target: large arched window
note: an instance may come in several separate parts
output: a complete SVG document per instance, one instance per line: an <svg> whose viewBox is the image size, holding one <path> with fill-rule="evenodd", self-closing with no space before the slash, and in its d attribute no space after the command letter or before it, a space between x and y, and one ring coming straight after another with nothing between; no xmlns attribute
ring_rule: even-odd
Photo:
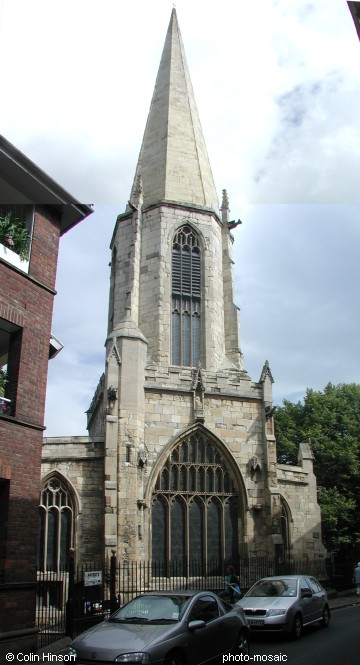
<svg viewBox="0 0 360 665"><path fill-rule="evenodd" d="M201 348L200 342L201 336L201 328L200 324L201 318L200 308L201 302L201 260L199 238L190 226L185 225L178 230L174 237L172 253L172 364L183 366L197 366L200 360Z"/></svg>
<svg viewBox="0 0 360 665"><path fill-rule="evenodd" d="M153 495L152 508L152 554L153 562L165 563L176 560L180 562L195 561L212 567L225 560L236 562L239 556L239 535L238 531L239 513L238 495L231 472L217 446L200 431L196 431L184 439L173 449L158 475Z"/></svg>
<svg viewBox="0 0 360 665"><path fill-rule="evenodd" d="M71 493L66 483L57 476L53 476L47 480L41 492L39 509L38 556L38 569L45 571L56 571L68 565L69 549L73 546L74 532L74 503L72 499Z"/></svg>

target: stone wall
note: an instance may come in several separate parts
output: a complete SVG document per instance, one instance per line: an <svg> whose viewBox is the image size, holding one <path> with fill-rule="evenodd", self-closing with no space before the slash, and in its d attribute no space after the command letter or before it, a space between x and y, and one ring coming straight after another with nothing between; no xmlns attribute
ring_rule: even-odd
<svg viewBox="0 0 360 665"><path fill-rule="evenodd" d="M45 438L43 446L42 473L42 479L47 478L49 474L56 472L65 479L72 489L75 500L75 538L76 562L102 561L103 553L104 513L104 442L101 437L76 437Z"/></svg>

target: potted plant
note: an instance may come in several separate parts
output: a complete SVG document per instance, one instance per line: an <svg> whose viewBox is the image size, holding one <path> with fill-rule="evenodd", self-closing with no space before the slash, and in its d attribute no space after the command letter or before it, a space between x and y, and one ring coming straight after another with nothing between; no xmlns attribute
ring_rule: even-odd
<svg viewBox="0 0 360 665"><path fill-rule="evenodd" d="M5 369L0 367L0 397L4 397L5 391L5 385L7 381L7 376L6 367Z"/></svg>
<svg viewBox="0 0 360 665"><path fill-rule="evenodd" d="M13 218L13 214L11 210L3 216L0 216L0 243L12 251L19 255L22 260L27 260L29 252L29 233L25 221L17 218Z"/></svg>

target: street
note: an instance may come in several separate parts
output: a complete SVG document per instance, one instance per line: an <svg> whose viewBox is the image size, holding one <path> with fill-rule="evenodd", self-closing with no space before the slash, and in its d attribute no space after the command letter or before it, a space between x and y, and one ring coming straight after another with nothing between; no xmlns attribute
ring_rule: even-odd
<svg viewBox="0 0 360 665"><path fill-rule="evenodd" d="M251 658L254 654L267 655L285 654L287 658L286 665L356 665L359 661L360 629L360 605L338 609L332 612L329 628L320 630L317 625L304 630L304 635L300 641L292 641L285 637L277 635L265 636L256 635L252 637L250 654ZM269 662L264 659L263 662Z"/></svg>

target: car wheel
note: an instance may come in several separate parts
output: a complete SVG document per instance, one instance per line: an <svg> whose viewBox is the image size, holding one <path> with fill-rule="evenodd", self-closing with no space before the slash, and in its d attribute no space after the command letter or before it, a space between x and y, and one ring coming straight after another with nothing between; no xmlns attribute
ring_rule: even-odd
<svg viewBox="0 0 360 665"><path fill-rule="evenodd" d="M326 628L329 626L330 616L330 611L328 607L326 605L325 609L324 607L323 616L319 623L322 628Z"/></svg>
<svg viewBox="0 0 360 665"><path fill-rule="evenodd" d="M291 635L294 640L299 640L302 636L303 628L302 619L300 615L301 614L297 614L294 619L292 627Z"/></svg>
<svg viewBox="0 0 360 665"><path fill-rule="evenodd" d="M164 665L185 665L185 662L182 656L179 652L172 652L166 657L164 661Z"/></svg>
<svg viewBox="0 0 360 665"><path fill-rule="evenodd" d="M240 655L241 654L245 655L249 655L249 643L248 634L245 630L241 630L237 637L234 650L234 655L235 657Z"/></svg>

